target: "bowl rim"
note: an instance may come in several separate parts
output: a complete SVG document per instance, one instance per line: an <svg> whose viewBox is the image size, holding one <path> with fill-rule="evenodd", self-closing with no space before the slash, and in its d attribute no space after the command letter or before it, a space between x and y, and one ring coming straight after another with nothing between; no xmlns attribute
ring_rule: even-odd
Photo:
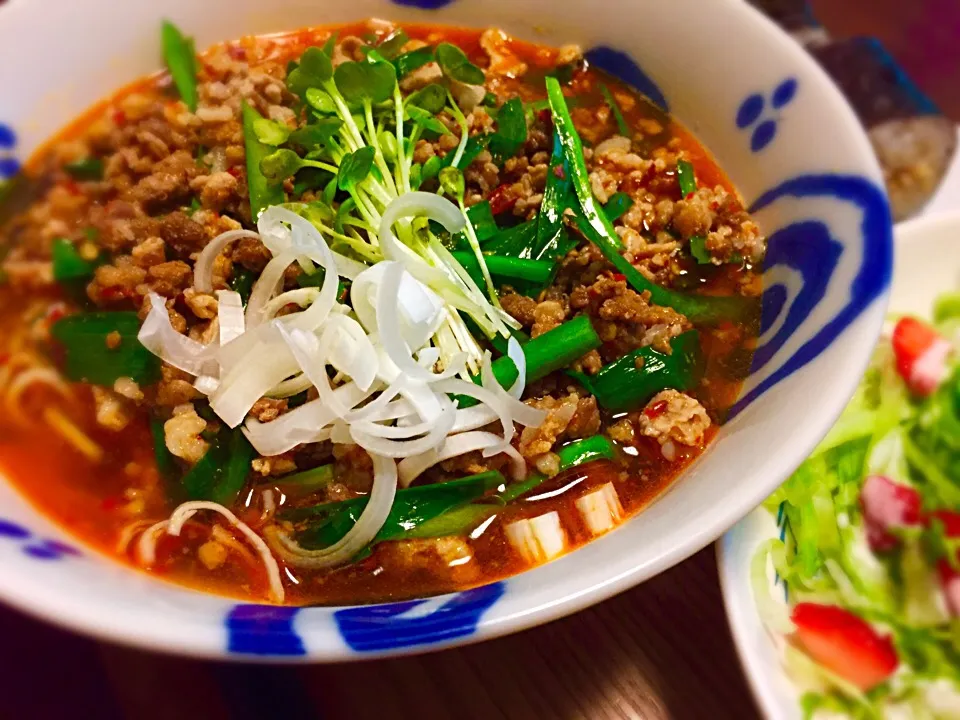
<svg viewBox="0 0 960 720"><path fill-rule="evenodd" d="M713 512L680 542L650 555L649 559L591 584L572 584L548 602L516 609L496 618L481 617L472 634L454 640L359 654L345 647L326 648L321 652L311 649L307 655L288 658L244 656L208 646L205 642L184 640L182 635L165 634L160 628L140 627L136 633L130 632L129 623L106 621L102 611L88 612L78 608L71 598L48 592L41 602L37 602L33 589L0 587L3 601L30 615L74 631L125 645L202 658L265 662L328 662L424 653L495 638L564 617L622 592L684 560L713 542L773 491L812 450L839 415L859 380L851 372L848 393L825 401L820 420L779 455L777 463L779 470L761 481L760 477ZM818 87L818 91L832 97L831 113L834 122L844 127L859 144L854 150L862 156L861 173L872 181L881 184L882 176L868 141L855 114L838 88L811 56L784 31L756 8L739 0L727 0L722 9L735 21L753 25L761 35L778 38L782 55L805 80ZM869 314L885 304L889 295L888 286L858 320L864 331L878 337L882 324L882 312L873 320ZM859 347L848 364L850 371L864 368L869 359L869 350ZM87 546L91 556L98 557L102 554Z"/></svg>
<svg viewBox="0 0 960 720"><path fill-rule="evenodd" d="M752 631L759 619L750 585L742 582L747 575L744 571L751 559L742 557L743 550L756 548L756 541L764 539L767 526L775 532L775 526L769 513L761 507L757 507L716 543L717 567L725 615L732 635L740 664L755 701L765 717L775 720L791 720L799 715L799 711L793 715L781 702L782 697L770 685L763 682L765 663L751 643ZM895 226L895 251L906 245L913 244L936 228L953 228L960 234L960 209L916 217ZM779 667L775 673L793 687L785 673Z"/></svg>

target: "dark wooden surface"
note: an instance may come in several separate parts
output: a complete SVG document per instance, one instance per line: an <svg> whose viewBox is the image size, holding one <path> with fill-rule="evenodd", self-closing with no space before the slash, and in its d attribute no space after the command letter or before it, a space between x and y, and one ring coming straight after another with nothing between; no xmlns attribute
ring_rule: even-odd
<svg viewBox="0 0 960 720"><path fill-rule="evenodd" d="M570 618L490 643L414 658L338 666L300 668L244 667L181 660L105 645L68 634L0 608L0 718L85 718L137 720L247 718L453 718L620 718L716 720L749 720L758 716L743 677L724 618L712 547L636 589ZM835 36L872 35L881 39L905 68L952 118L960 118L960 0L815 0L817 14Z"/></svg>

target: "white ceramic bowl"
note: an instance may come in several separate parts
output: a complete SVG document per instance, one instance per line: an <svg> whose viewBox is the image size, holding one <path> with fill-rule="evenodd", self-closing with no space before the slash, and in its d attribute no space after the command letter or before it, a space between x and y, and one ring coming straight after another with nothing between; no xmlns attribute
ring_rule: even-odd
<svg viewBox="0 0 960 720"><path fill-rule="evenodd" d="M727 614L744 669L759 705L770 720L799 720L802 716L796 691L782 671L773 642L760 622L750 584L750 562L759 544L779 534L775 519L763 509L757 509L727 533L718 547L721 585ZM960 254L957 249L960 238L960 213L954 212L945 215L923 217L896 227L896 264L890 304L891 311L928 317L939 293L960 287Z"/></svg>
<svg viewBox="0 0 960 720"><path fill-rule="evenodd" d="M5 58L0 77L0 172L5 172L79 111L124 83L159 67L158 20L168 16L197 38L198 47L233 37L370 17L477 26L498 25L519 36L547 44L581 43L594 63L611 70L661 102L699 136L735 182L772 239L765 295L765 327L758 359L736 413L705 456L641 516L584 549L508 581L441 598L371 607L298 609L250 606L172 586L115 564L87 549L75 555L44 539L73 542L0 482L0 598L35 615L114 640L198 656L326 660L417 651L489 638L560 617L615 594L671 566L708 544L758 504L820 440L853 390L881 326L891 265L890 221L879 172L869 144L842 96L804 51L742 0L607 0L601 3L548 0L354 0L348 4L321 0L159 0L123 3L106 0L10 0L0 10L0 42Z"/></svg>

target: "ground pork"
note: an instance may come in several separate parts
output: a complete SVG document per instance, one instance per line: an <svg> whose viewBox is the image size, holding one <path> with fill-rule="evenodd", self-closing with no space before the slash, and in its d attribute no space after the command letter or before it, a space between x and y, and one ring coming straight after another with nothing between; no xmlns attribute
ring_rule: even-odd
<svg viewBox="0 0 960 720"><path fill-rule="evenodd" d="M96 411L96 420L99 425L109 430L117 432L126 428L133 418L134 410L130 401L112 390L94 385L90 387L93 393Z"/></svg>
<svg viewBox="0 0 960 720"><path fill-rule="evenodd" d="M285 399L276 399L264 397L255 402L248 414L261 422L269 422L275 419L287 411L289 402Z"/></svg>
<svg viewBox="0 0 960 720"><path fill-rule="evenodd" d="M656 439L664 449L664 456L671 460L676 450L671 446L675 443L687 446L694 446L700 443L711 424L711 420L704 407L696 399L672 389L668 389L654 396L637 418L637 423L640 431L644 436Z"/></svg>
<svg viewBox="0 0 960 720"><path fill-rule="evenodd" d="M164 433L166 447L172 454L190 463L196 463L201 459L210 446L201 436L207 425L207 421L198 415L192 403L187 403L174 408L172 417L164 423Z"/></svg>
<svg viewBox="0 0 960 720"><path fill-rule="evenodd" d="M526 401L526 404L548 412L544 421L539 427L525 427L520 435L519 451L527 460L532 460L546 453L550 452L556 442L565 432L578 411L579 397L572 393L560 399L550 396Z"/></svg>
<svg viewBox="0 0 960 720"><path fill-rule="evenodd" d="M576 311L586 311L595 321L595 327L604 343L616 348L614 355L619 356L638 347L651 346L661 352L670 353L670 340L693 327L686 318L671 308L650 304L649 292L640 294L629 288L625 281L604 276L599 278L590 286L577 286L570 295L570 305Z"/></svg>
<svg viewBox="0 0 960 720"><path fill-rule="evenodd" d="M174 407L183 405L199 397L200 393L195 389L188 374L164 363L161 367L161 379L157 386L156 399L157 405L165 407Z"/></svg>

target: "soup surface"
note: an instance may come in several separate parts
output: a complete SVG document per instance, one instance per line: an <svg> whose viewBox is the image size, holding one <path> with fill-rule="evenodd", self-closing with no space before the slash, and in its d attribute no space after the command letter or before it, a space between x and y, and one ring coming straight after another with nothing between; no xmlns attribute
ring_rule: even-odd
<svg viewBox="0 0 960 720"><path fill-rule="evenodd" d="M371 22L238 40L195 55L190 41L172 25L162 31L168 72L139 81L91 109L37 153L5 199L0 310L0 468L39 508L104 553L177 583L261 602L340 604L399 599L473 587L548 561L616 527L663 491L712 438L750 365L765 241L720 168L690 134L641 95L590 66L578 47L548 48L517 41L499 32Z"/></svg>

